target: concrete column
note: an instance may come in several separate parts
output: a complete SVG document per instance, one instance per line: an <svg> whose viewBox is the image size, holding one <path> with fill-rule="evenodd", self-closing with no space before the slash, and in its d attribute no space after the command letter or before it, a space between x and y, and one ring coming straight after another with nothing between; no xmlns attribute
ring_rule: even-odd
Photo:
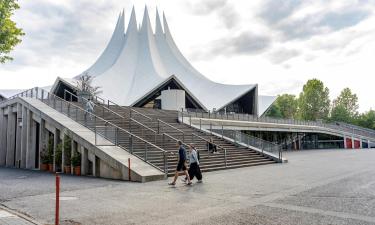
<svg viewBox="0 0 375 225"><path fill-rule="evenodd" d="M7 147L6 162L6 166L14 167L15 166L16 146L15 147L16 141L16 129L15 125L16 121L16 115L13 113L12 106L8 106L8 119L7 138Z"/></svg>
<svg viewBox="0 0 375 225"><path fill-rule="evenodd" d="M364 148L363 147L363 141L364 140L360 139L360 149Z"/></svg>
<svg viewBox="0 0 375 225"><path fill-rule="evenodd" d="M39 128L39 150L38 148L39 154L39 163L38 167L40 170L40 166L42 162L41 161L41 154L43 151L43 149L45 145L46 136L45 125L45 120L41 119L41 122Z"/></svg>
<svg viewBox="0 0 375 225"><path fill-rule="evenodd" d="M21 168L26 168L26 162L27 156L26 158L27 146L27 127L28 115L27 117L28 111L26 107L22 107L22 125L21 142Z"/></svg>
<svg viewBox="0 0 375 225"><path fill-rule="evenodd" d="M74 156L75 152L77 151L75 143L73 139L71 139L71 157ZM73 166L71 166L71 174L73 174Z"/></svg>
<svg viewBox="0 0 375 225"><path fill-rule="evenodd" d="M65 145L64 141L65 137L65 133L62 133L60 137L62 141L62 162L61 164L62 172L64 172L65 160L65 156L64 143Z"/></svg>
<svg viewBox="0 0 375 225"><path fill-rule="evenodd" d="M57 147L58 142L59 138L59 132L55 127L54 136L53 152L53 169L54 167L53 171L56 172L56 164L55 159Z"/></svg>
<svg viewBox="0 0 375 225"><path fill-rule="evenodd" d="M6 149L7 145L6 141L7 137L7 118L4 114L4 111L5 109L0 108L0 166L4 166L6 162Z"/></svg>
<svg viewBox="0 0 375 225"><path fill-rule="evenodd" d="M344 149L347 149L348 148L346 139L348 138L345 136L344 137Z"/></svg>
<svg viewBox="0 0 375 225"><path fill-rule="evenodd" d="M371 147L371 143L368 139L368 149L372 148Z"/></svg>
<svg viewBox="0 0 375 225"><path fill-rule="evenodd" d="M34 138L35 130L35 125L33 120L32 119L32 113L28 108L27 111L27 123L26 146L26 167L27 169L31 169L35 168L35 136Z"/></svg>
<svg viewBox="0 0 375 225"><path fill-rule="evenodd" d="M22 126L20 126L20 122L18 122L22 120L22 106L21 104L17 104L17 114L16 121L17 119L16 126L16 167L19 168L21 167L21 163L22 157L21 152L21 148L22 130Z"/></svg>
<svg viewBox="0 0 375 225"><path fill-rule="evenodd" d="M355 141L354 143L354 137L352 135L351 139L352 143L352 149L356 148L355 147L354 145Z"/></svg>
<svg viewBox="0 0 375 225"><path fill-rule="evenodd" d="M83 175L87 175L88 171L88 150L84 148L84 147L80 145L81 153L81 174Z"/></svg>

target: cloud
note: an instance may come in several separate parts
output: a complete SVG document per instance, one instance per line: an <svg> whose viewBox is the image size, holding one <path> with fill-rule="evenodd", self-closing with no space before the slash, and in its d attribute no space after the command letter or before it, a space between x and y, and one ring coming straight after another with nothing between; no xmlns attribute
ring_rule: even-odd
<svg viewBox="0 0 375 225"><path fill-rule="evenodd" d="M285 0L281 1L269 0L265 0L261 6L260 12L258 15L260 18L270 25L279 23L281 21L287 18L301 6L302 2L302 0Z"/></svg>
<svg viewBox="0 0 375 225"><path fill-rule="evenodd" d="M281 34L282 41L297 40L303 40L308 39L314 36L323 35L327 34L354 26L367 18L371 15L369 8L370 2L366 1L360 2L357 1L341 3L330 1L313 1L291 0L276 1L272 0L267 0L260 6L260 13L256 15L269 27L273 30Z"/></svg>
<svg viewBox="0 0 375 225"><path fill-rule="evenodd" d="M40 67L51 63L51 61L83 61L91 55L95 49L91 46L95 46L108 40L111 33L110 28L107 33L99 32L107 29L106 24L101 23L97 23L97 20L101 20L109 14L113 17L113 21L116 21L116 16L111 11L115 10L120 11L114 4L115 1L111 1L93 4L91 1L72 1L68 4L60 4L53 1L42 1L27 1L21 4L21 9L17 11L16 20L21 21L20 26L23 27L26 34L22 43L19 45L14 53L15 61L7 65L8 68L19 69L27 66Z"/></svg>
<svg viewBox="0 0 375 225"><path fill-rule="evenodd" d="M270 53L269 56L270 61L274 64L280 64L285 62L291 59L300 55L301 55L301 52L297 50L293 49L281 48Z"/></svg>
<svg viewBox="0 0 375 225"><path fill-rule="evenodd" d="M361 22L363 20L367 18L370 14L367 10L361 9L351 9L343 9L339 12L329 11L330 12L312 14L300 19L291 19L283 22L276 26L275 28L279 30L282 34L284 38L289 39L307 39L317 35L322 35L330 33L354 26Z"/></svg>
<svg viewBox="0 0 375 225"><path fill-rule="evenodd" d="M227 37L214 41L204 48L200 48L195 50L190 56L197 60L205 59L220 56L224 56L249 55L259 54L263 52L268 49L271 45L271 40L269 37L261 35L257 35L250 32L243 32L236 36L232 37ZM201 50L204 49L204 51Z"/></svg>
<svg viewBox="0 0 375 225"><path fill-rule="evenodd" d="M187 8L189 9L191 13L196 14L194 15L204 16L212 14L216 14L216 15L226 28L230 29L234 27L238 24L239 18L239 14L236 10L233 4L229 3L229 1L227 0L207 0L203 1L199 1L195 3L189 2L185 4L187 4Z"/></svg>

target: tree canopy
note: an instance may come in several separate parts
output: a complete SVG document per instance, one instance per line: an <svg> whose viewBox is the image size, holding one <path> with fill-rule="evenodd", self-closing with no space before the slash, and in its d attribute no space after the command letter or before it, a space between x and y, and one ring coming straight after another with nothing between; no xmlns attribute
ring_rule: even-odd
<svg viewBox="0 0 375 225"><path fill-rule="evenodd" d="M299 97L298 103L299 109L299 115L300 119L307 120L311 120L324 119L328 118L329 111L330 107L329 90L328 88L324 86L323 82L317 79L313 79L308 81L303 87L303 91L301 93Z"/></svg>
<svg viewBox="0 0 375 225"><path fill-rule="evenodd" d="M277 99L267 114L269 116L277 118L289 118L291 119L296 118L298 107L298 101L295 95L285 94L281 95L279 95Z"/></svg>
<svg viewBox="0 0 375 225"><path fill-rule="evenodd" d="M359 108L357 95L352 93L351 89L347 88L344 88L341 93L333 102L333 104L331 114L331 120L352 123L354 119L358 116L358 108Z"/></svg>
<svg viewBox="0 0 375 225"><path fill-rule="evenodd" d="M343 89L338 97L332 101L332 105L330 105L329 93L329 89L325 87L322 81L316 79L308 80L298 98L296 96L288 94L279 95L277 99L267 113L267 116L278 118L312 120L319 120L317 119L332 121L344 122L354 124L371 129L375 129L375 110L371 110L360 114L358 111L359 107L357 95L349 88Z"/></svg>
<svg viewBox="0 0 375 225"><path fill-rule="evenodd" d="M19 8L19 6L16 0L1 0L0 3L0 63L6 63L4 62L14 59L8 54L13 50L15 46L21 42L21 38L24 34L22 30L16 26L16 22L12 21L11 17L14 13L15 10Z"/></svg>

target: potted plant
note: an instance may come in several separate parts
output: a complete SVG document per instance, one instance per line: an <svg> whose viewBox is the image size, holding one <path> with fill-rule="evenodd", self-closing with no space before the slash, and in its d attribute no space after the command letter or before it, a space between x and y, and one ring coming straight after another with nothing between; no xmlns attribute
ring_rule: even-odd
<svg viewBox="0 0 375 225"><path fill-rule="evenodd" d="M48 152L45 145L44 145L42 149L41 155L41 159L40 170L45 171L47 171L49 167L48 168L49 161L49 157Z"/></svg>
<svg viewBox="0 0 375 225"><path fill-rule="evenodd" d="M49 172L53 172L53 145L54 145L53 141L53 137L51 135L48 140L48 143L46 157L46 161L48 164L48 170Z"/></svg>
<svg viewBox="0 0 375 225"><path fill-rule="evenodd" d="M74 174L78 176L82 175L81 174L81 154L77 152L76 152L72 158L71 157L71 162L74 169Z"/></svg>
<svg viewBox="0 0 375 225"><path fill-rule="evenodd" d="M56 146L55 159L56 172L60 172L62 168L61 169L62 159L62 143L60 143Z"/></svg>
<svg viewBox="0 0 375 225"><path fill-rule="evenodd" d="M64 171L66 174L70 174L71 172L71 138L68 136L64 136L64 156L65 160Z"/></svg>
<svg viewBox="0 0 375 225"><path fill-rule="evenodd" d="M78 92L77 91L78 101L81 102L85 103L85 99L87 100L101 93L99 90L100 87L96 86L92 86L93 77L91 76L86 72L78 78L77 84Z"/></svg>

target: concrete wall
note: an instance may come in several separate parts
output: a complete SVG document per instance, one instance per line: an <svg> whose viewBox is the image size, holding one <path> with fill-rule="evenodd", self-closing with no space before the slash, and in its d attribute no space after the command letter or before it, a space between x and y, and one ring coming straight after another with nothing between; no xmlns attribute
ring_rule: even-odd
<svg viewBox="0 0 375 225"><path fill-rule="evenodd" d="M185 108L185 91L183 90L171 89L173 90L163 90L161 93L161 108L165 110L181 110L181 108Z"/></svg>

